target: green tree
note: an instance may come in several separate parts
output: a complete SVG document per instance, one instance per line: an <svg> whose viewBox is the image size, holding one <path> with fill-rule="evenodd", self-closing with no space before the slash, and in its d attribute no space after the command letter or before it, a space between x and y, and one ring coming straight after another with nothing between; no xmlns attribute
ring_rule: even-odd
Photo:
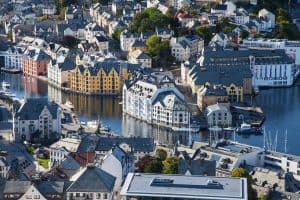
<svg viewBox="0 0 300 200"><path fill-rule="evenodd" d="M161 149L157 149L156 154L156 155L160 160L164 161L167 157L167 152L165 150Z"/></svg>
<svg viewBox="0 0 300 200"><path fill-rule="evenodd" d="M240 177L247 178L248 195L248 199L251 200L255 200L257 199L257 195L256 191L252 188L253 181L251 176L249 174L244 168L240 167L235 169L232 172L232 177Z"/></svg>
<svg viewBox="0 0 300 200"><path fill-rule="evenodd" d="M7 39L11 41L13 40L13 36L12 31L9 31L7 34Z"/></svg>
<svg viewBox="0 0 300 200"><path fill-rule="evenodd" d="M260 195L259 193L258 200L267 200L267 196L266 195L261 193Z"/></svg>
<svg viewBox="0 0 300 200"><path fill-rule="evenodd" d="M148 38L147 37L146 44L149 52L152 56L156 56L160 55L160 53L163 49L164 47L161 37L154 35L153 35Z"/></svg>
<svg viewBox="0 0 300 200"><path fill-rule="evenodd" d="M113 33L112 36L114 40L120 41L120 36L121 32L125 30L125 26L124 28L116 28Z"/></svg>
<svg viewBox="0 0 300 200"><path fill-rule="evenodd" d="M178 172L178 165L179 159L176 157L167 157L169 158L165 158L167 159L163 161L163 173L166 174L177 174Z"/></svg>
<svg viewBox="0 0 300 200"><path fill-rule="evenodd" d="M241 33L241 38L244 39L249 37L249 32L245 30L242 30Z"/></svg>
<svg viewBox="0 0 300 200"><path fill-rule="evenodd" d="M141 12L136 14L133 19L129 29L132 31L137 32L154 32L156 27L163 28L165 28L171 25L171 18L166 15L165 15L160 11L156 8L146 8L145 10Z"/></svg>
<svg viewBox="0 0 300 200"><path fill-rule="evenodd" d="M213 31L211 27L207 26L199 26L195 28L195 30L196 34L203 38L206 45L207 44L211 41L211 40L213 36Z"/></svg>
<svg viewBox="0 0 300 200"><path fill-rule="evenodd" d="M155 159L151 161L145 166L145 167L143 171L145 173L161 173L162 171L163 165L162 167L162 162L160 160L156 159Z"/></svg>

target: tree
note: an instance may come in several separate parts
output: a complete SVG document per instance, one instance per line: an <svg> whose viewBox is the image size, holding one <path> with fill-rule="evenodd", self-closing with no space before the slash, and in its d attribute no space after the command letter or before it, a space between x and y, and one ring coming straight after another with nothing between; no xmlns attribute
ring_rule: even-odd
<svg viewBox="0 0 300 200"><path fill-rule="evenodd" d="M207 26L199 26L195 28L196 34L203 38L206 45L207 44L211 41L211 40L213 36L213 32L211 27Z"/></svg>
<svg viewBox="0 0 300 200"><path fill-rule="evenodd" d="M119 41L120 41L120 36L121 32L125 30L125 26L124 28L116 28L113 33L112 36L113 39Z"/></svg>
<svg viewBox="0 0 300 200"><path fill-rule="evenodd" d="M152 56L156 56L160 55L160 53L164 47L162 41L161 37L154 35L153 35L148 38L147 37L146 44L149 52Z"/></svg>
<svg viewBox="0 0 300 200"><path fill-rule="evenodd" d="M165 28L171 25L171 18L165 15L160 11L156 8L146 8L145 10L141 12L136 14L133 19L130 25L130 31L137 32L154 32L156 27L163 28Z"/></svg>
<svg viewBox="0 0 300 200"><path fill-rule="evenodd" d="M245 30L242 30L241 33L241 38L244 39L249 37L249 32Z"/></svg>
<svg viewBox="0 0 300 200"><path fill-rule="evenodd" d="M252 178L244 168L240 167L235 169L232 171L232 177L242 177L247 178L248 194L248 199L251 200L255 200L257 199L257 195L256 191L252 188L253 181Z"/></svg>
<svg viewBox="0 0 300 200"><path fill-rule="evenodd" d="M162 169L162 162L158 159L154 157L149 155L146 155L140 159L136 164L137 170L138 172L149 173L161 173Z"/></svg>
<svg viewBox="0 0 300 200"><path fill-rule="evenodd" d="M162 161L164 161L167 157L167 152L165 150L161 149L157 149L156 154L157 157Z"/></svg>
<svg viewBox="0 0 300 200"><path fill-rule="evenodd" d="M77 47L78 43L79 43L78 39L72 36L64 36L62 44L63 43L66 47L70 48L74 48Z"/></svg>
<svg viewBox="0 0 300 200"><path fill-rule="evenodd" d="M179 159L176 157L167 157L169 158L165 158L167 159L163 161L163 173L166 174L177 174L178 172L178 165Z"/></svg>
<svg viewBox="0 0 300 200"><path fill-rule="evenodd" d="M258 200L267 200L267 196L266 195L261 193L260 195L259 193Z"/></svg>
<svg viewBox="0 0 300 200"><path fill-rule="evenodd" d="M156 159L151 161L145 166L145 167L143 171L145 173L161 173L162 171L163 165L162 167L162 162L160 160Z"/></svg>
<svg viewBox="0 0 300 200"><path fill-rule="evenodd" d="M9 31L7 34L7 39L11 41L13 40L13 36L12 31Z"/></svg>

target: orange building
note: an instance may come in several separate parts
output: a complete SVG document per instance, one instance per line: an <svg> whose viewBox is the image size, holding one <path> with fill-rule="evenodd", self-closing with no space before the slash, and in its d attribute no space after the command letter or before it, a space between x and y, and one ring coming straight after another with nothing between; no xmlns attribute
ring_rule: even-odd
<svg viewBox="0 0 300 200"><path fill-rule="evenodd" d="M34 76L45 75L47 74L47 66L51 59L51 56L50 56L42 50L38 49L28 49L25 53L25 55L22 60L23 72L24 75Z"/></svg>

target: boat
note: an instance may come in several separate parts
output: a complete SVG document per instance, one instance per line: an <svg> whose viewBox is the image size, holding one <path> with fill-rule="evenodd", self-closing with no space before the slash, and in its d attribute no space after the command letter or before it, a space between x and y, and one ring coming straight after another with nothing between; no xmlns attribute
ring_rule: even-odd
<svg viewBox="0 0 300 200"><path fill-rule="evenodd" d="M243 122L240 127L237 127L236 129L236 133L241 134L257 134L262 133L262 132L261 128L253 127L251 125L244 122Z"/></svg>
<svg viewBox="0 0 300 200"><path fill-rule="evenodd" d="M92 121L88 121L86 125L90 128L97 129L99 127L99 123L98 120L94 120Z"/></svg>

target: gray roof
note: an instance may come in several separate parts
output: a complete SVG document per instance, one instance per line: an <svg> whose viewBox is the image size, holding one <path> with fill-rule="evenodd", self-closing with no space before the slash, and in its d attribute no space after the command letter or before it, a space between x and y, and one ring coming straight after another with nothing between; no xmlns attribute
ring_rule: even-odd
<svg viewBox="0 0 300 200"><path fill-rule="evenodd" d="M124 143L128 144L129 146L133 148L133 151L148 152L152 152L154 149L154 142L153 138L146 138L128 137L130 138L122 137L100 137L96 148L97 151L107 151L111 150L114 146Z"/></svg>
<svg viewBox="0 0 300 200"><path fill-rule="evenodd" d="M67 156L61 163L59 166L60 169L65 170L76 170L80 169L80 165L73 157L69 156Z"/></svg>
<svg viewBox="0 0 300 200"><path fill-rule="evenodd" d="M50 181L41 181L43 182L39 182L35 185L39 192L43 194L58 194L56 193L63 194L64 192L64 182L60 181L61 182L55 181L56 182Z"/></svg>
<svg viewBox="0 0 300 200"><path fill-rule="evenodd" d="M155 197L164 198L187 199L199 199L206 200L204 199L225 200L244 200L248 199L247 194L247 182L246 178L219 177L201 176L168 175L160 174L153 174L129 173L122 188L121 192L121 196L136 197Z"/></svg>
<svg viewBox="0 0 300 200"><path fill-rule="evenodd" d="M67 190L67 192L112 192L114 187L115 181L116 178L103 170L99 168L92 166L88 166L81 176L74 182L71 185Z"/></svg>
<svg viewBox="0 0 300 200"><path fill-rule="evenodd" d="M185 174L188 170L191 174L192 175L198 175L215 176L216 174L216 161L204 160L180 160L179 162L178 169L178 173L181 174Z"/></svg>
<svg viewBox="0 0 300 200"><path fill-rule="evenodd" d="M20 194L24 194L28 189L31 185L31 182L29 181L6 181L4 188L4 189L3 193L6 194L16 193Z"/></svg>
<svg viewBox="0 0 300 200"><path fill-rule="evenodd" d="M57 117L57 112L59 108L57 104L53 102L49 102L46 98L28 98L21 106L15 116L21 120L38 120L41 113L45 107L48 109L51 114L53 119L56 119Z"/></svg>
<svg viewBox="0 0 300 200"><path fill-rule="evenodd" d="M88 135L83 138L82 139L79 146L78 145L77 151L78 153L85 152L94 152L96 148L98 140L99 140L99 137L94 135Z"/></svg>

